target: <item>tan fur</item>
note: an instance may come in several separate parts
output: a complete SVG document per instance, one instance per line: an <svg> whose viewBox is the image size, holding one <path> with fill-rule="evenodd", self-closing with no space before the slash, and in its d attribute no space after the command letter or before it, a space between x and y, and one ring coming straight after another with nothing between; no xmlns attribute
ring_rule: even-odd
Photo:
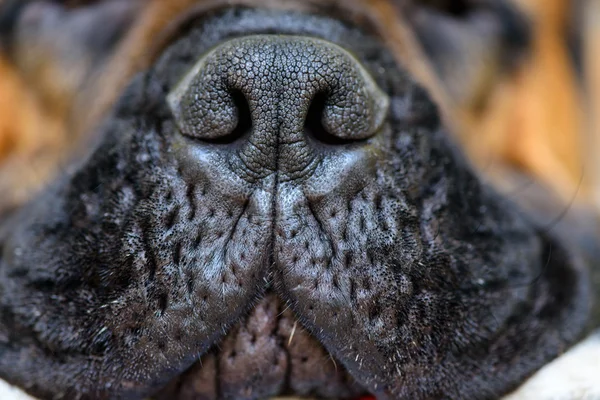
<svg viewBox="0 0 600 400"><path fill-rule="evenodd" d="M67 145L65 132L62 119L48 110L44 106L37 95L6 61L0 58L0 197L0 210L9 209L13 206L22 202L30 196L32 192L48 179L60 160L59 154Z"/></svg>
<svg viewBox="0 0 600 400"><path fill-rule="evenodd" d="M590 173L590 178L593 182L594 198L595 203L600 205L600 2L595 0L588 0L584 2L583 9L581 10L584 27L584 47L585 57L584 62L585 84L589 102L587 108L587 133L585 142L587 151L585 151L586 159L589 160L586 164L591 169Z"/></svg>
<svg viewBox="0 0 600 400"><path fill-rule="evenodd" d="M594 183L588 170L592 166L584 159L583 128L583 97L578 87L576 75L566 47L566 24L569 17L569 1L519 0L520 5L524 8L534 23L533 54L518 72L496 86L490 95L492 99L486 111L478 117L466 116L467 125L459 132L462 141L481 167L490 169L490 164L499 161L521 168L554 189L567 202L577 196L581 200L589 200Z"/></svg>

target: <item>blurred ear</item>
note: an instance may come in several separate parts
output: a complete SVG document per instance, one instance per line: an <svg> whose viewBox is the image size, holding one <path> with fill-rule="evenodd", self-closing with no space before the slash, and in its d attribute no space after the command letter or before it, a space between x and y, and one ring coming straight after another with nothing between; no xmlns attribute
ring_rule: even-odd
<svg viewBox="0 0 600 400"><path fill-rule="evenodd" d="M484 112L490 96L498 82L515 71L530 50L530 29L526 17L508 0L375 0L379 22L404 63L430 90L446 114L453 117L458 110L476 115Z"/></svg>
<svg viewBox="0 0 600 400"><path fill-rule="evenodd" d="M99 2L83 1L53 1L9 0L0 3L0 47L16 69L39 95L46 105L55 113L67 113L76 95L84 89L87 82L99 70L103 67L134 20L139 3L135 0L122 1L112 0Z"/></svg>
<svg viewBox="0 0 600 400"><path fill-rule="evenodd" d="M578 25L582 48L581 55L583 83L587 101L587 124L585 145L587 150L585 153L587 164L591 170L590 174L593 184L593 199L596 206L600 209L600 157L597 157L600 153L600 50L600 2L593 0L579 0L577 3Z"/></svg>
<svg viewBox="0 0 600 400"><path fill-rule="evenodd" d="M51 178L72 157L71 152L89 137L88 133L74 127L91 112L90 108L82 107L82 99L95 93L95 84L135 19L140 0L66 1L0 0L0 216L27 200L37 189Z"/></svg>
<svg viewBox="0 0 600 400"><path fill-rule="evenodd" d="M576 72L567 47L565 22L569 17L569 0L368 0L374 7L378 24L383 28L400 59L427 88L441 108L445 121L480 169L490 176L490 170L503 164L522 169L551 187L565 199L573 199L576 193L582 197L586 192L587 181L581 184L582 164L581 121L582 99L577 87Z"/></svg>

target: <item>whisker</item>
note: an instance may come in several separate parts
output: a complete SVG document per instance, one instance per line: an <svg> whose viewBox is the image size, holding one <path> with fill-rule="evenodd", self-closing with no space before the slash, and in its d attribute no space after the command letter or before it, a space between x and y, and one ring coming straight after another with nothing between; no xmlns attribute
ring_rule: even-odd
<svg viewBox="0 0 600 400"><path fill-rule="evenodd" d="M297 326L297 321L295 321L291 331L289 339L287 345L290 346L292 342Z"/></svg>

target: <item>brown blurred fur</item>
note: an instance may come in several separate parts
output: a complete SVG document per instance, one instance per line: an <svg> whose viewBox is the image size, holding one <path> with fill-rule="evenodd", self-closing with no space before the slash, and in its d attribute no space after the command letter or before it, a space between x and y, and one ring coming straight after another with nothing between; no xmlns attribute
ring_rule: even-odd
<svg viewBox="0 0 600 400"><path fill-rule="evenodd" d="M14 203L18 203L27 198L31 190L47 180L51 176L51 172L59 161L58 155L68 148L66 141L67 137L62 119L48 110L40 100L35 91L31 89L23 79L6 60L0 58L0 167L2 171L0 175L0 187L5 191L0 197L0 210L11 207ZM10 196L5 192L8 188L12 189Z"/></svg>
<svg viewBox="0 0 600 400"><path fill-rule="evenodd" d="M591 199L592 187L597 184L589 152L584 151L584 100L567 46L566 37L571 10L569 1L517 0L533 23L533 49L524 62L507 74L498 76L484 71L470 93L457 101L443 92L422 58L410 35L391 2L386 0L355 0L344 3L359 15L366 15L385 33L402 61L411 60L407 65L425 84L441 104L446 117L468 152L480 167L493 173L496 164L516 166L555 189L566 201L578 193L581 199ZM0 207L19 202L54 173L83 132L88 132L106 111L133 73L146 65L152 59L152 52L168 32L174 21L194 7L210 7L214 1L182 0L165 1L155 0L147 2L130 32L117 49L114 56L77 98L76 104L67 104L66 110L49 106L42 96L27 84L27 78L20 77L7 62L0 60L0 166L4 171L0 173L0 190L20 188L13 199L2 195ZM258 4L287 8L311 8L312 1L243 0L237 3ZM592 104L599 105L600 79L591 72L588 77L592 88L590 96ZM600 42L597 22L589 24L589 49L596 48L590 42ZM598 54L589 50L588 63L600 65ZM73 93L61 93L66 103L73 102ZM60 78L50 75L45 80L50 81ZM600 137L600 132L590 130L596 138ZM599 66L589 71L600 71ZM585 171L583 185L580 179Z"/></svg>
<svg viewBox="0 0 600 400"><path fill-rule="evenodd" d="M588 150L585 154L589 160L594 172L591 177L593 181L594 199L597 204L600 204L600 87L600 45L600 2L592 0L587 0L580 11L582 15L580 19L583 23L584 73L584 77L588 101L586 125Z"/></svg>
<svg viewBox="0 0 600 400"><path fill-rule="evenodd" d="M534 25L533 51L529 59L515 75L509 77L494 89L488 108L460 134L466 147L480 165L484 167L496 159L523 169L544 182L556 191L567 201L579 193L580 198L589 199L593 183L591 178L593 165L586 163L583 138L583 117L584 99L567 45L568 24L572 10L570 1L519 0L520 5L530 17Z"/></svg>

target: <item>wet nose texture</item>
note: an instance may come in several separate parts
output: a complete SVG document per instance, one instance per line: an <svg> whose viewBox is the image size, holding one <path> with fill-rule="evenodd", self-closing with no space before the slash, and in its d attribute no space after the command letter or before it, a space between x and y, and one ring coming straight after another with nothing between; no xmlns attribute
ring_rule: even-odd
<svg viewBox="0 0 600 400"><path fill-rule="evenodd" d="M168 100L181 134L207 144L217 144L227 159L230 168L247 181L255 181L276 173L280 182L305 178L315 171L318 165L335 152L367 141L379 131L386 116L389 100L357 60L349 53L335 44L314 38L276 35L257 35L232 40L220 45L199 60L171 94Z"/></svg>

